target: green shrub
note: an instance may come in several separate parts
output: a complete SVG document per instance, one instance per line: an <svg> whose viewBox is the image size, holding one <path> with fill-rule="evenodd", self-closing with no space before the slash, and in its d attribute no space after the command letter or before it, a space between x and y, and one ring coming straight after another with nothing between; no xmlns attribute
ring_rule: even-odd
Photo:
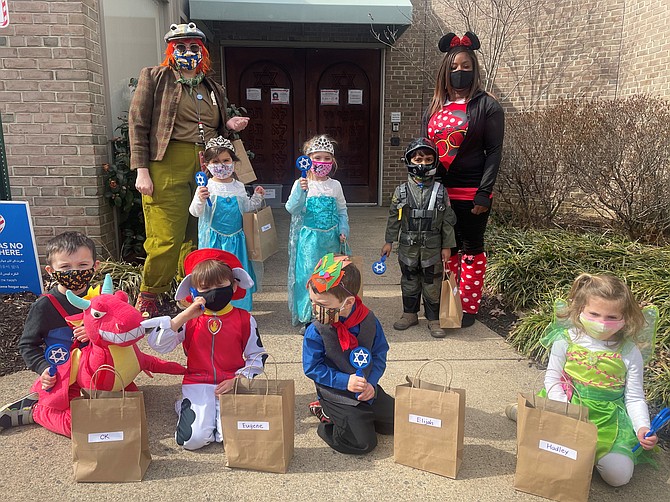
<svg viewBox="0 0 670 502"><path fill-rule="evenodd" d="M573 280L582 272L594 273L611 272L625 280L640 303L657 305L661 314L654 359L648 365L645 375L649 397L670 400L670 248L644 245L614 235L578 234L558 230L526 231L507 227L491 226L488 244L490 258L487 273L487 288L502 299L505 305L520 313L521 317L508 336L508 341L523 354L542 361L547 359L547 351L538 343L544 329L551 321L554 298L566 298Z"/></svg>

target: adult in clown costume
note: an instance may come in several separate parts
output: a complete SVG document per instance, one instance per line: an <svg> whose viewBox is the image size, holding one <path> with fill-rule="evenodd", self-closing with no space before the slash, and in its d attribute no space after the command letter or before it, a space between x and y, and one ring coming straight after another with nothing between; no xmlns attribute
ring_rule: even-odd
<svg viewBox="0 0 670 502"><path fill-rule="evenodd" d="M467 32L461 39L451 32L440 39L439 48L445 55L438 73L433 97L423 119L423 135L436 143L440 160L436 177L445 187L457 218L455 227L457 246L452 252L447 266L458 277L463 310L462 328L473 324L481 302L481 294L486 268L486 256L484 252L484 236L492 203L492 195L501 159L504 130L504 112L499 102L482 88L479 64L474 51L480 47L480 42L474 33Z"/></svg>
<svg viewBox="0 0 670 502"><path fill-rule="evenodd" d="M168 291L171 282L187 254L197 246L197 220L189 215L188 209L196 187L193 175L201 168L200 153L209 139L218 136L230 137L231 131L241 131L247 126L248 118L240 117L227 118L225 106L225 89L207 75L212 64L205 44L207 38L193 23L172 25L164 38L167 43L166 57L159 66L144 68L140 73L137 86L129 110L129 128L131 159L131 168L137 171L136 187L142 195L146 231L145 250L147 254L140 294L137 299L136 308L151 317L156 314L156 295Z"/></svg>

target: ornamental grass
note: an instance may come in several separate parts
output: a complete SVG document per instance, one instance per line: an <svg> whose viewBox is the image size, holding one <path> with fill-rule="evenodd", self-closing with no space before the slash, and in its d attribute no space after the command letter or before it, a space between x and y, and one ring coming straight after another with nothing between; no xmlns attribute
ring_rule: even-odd
<svg viewBox="0 0 670 502"><path fill-rule="evenodd" d="M661 313L654 355L644 372L648 399L670 402L670 247L643 245L613 234L574 233L561 230L523 230L491 224L487 242L489 257L486 285L489 292L498 296L506 307L513 309L521 317L508 335L508 341L521 353L542 362L548 359L548 351L538 343L544 330L552 320L554 299L566 298L573 281L581 272L594 273L610 272L624 279L640 303L656 305Z"/></svg>

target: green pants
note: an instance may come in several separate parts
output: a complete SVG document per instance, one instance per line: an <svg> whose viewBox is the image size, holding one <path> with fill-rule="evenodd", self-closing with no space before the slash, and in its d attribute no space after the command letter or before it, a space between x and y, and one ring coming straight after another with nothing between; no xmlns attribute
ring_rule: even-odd
<svg viewBox="0 0 670 502"><path fill-rule="evenodd" d="M152 196L143 196L142 201L145 220L146 236L144 247L147 255L145 263L141 291L156 293L167 292L176 274L183 277L183 264L185 256L197 247L197 219L189 215L189 206L196 189L194 175L200 169L199 154L202 148L192 143L170 141L162 161L150 162L149 171L154 187Z"/></svg>

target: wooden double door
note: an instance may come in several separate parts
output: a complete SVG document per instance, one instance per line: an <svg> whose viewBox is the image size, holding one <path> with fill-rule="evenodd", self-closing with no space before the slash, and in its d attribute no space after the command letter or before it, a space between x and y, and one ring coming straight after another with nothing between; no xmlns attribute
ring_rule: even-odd
<svg viewBox="0 0 670 502"><path fill-rule="evenodd" d="M380 51L371 49L238 48L228 47L224 52L227 93L230 102L245 108L251 119L249 125L242 135L246 148L254 152L255 156L252 162L260 184L283 184L283 201L287 198L293 182L300 174L295 165L304 141L317 134L329 134L337 143L335 150L339 167L334 177L341 182L347 201L357 203L377 203L379 168L380 88Z"/></svg>

